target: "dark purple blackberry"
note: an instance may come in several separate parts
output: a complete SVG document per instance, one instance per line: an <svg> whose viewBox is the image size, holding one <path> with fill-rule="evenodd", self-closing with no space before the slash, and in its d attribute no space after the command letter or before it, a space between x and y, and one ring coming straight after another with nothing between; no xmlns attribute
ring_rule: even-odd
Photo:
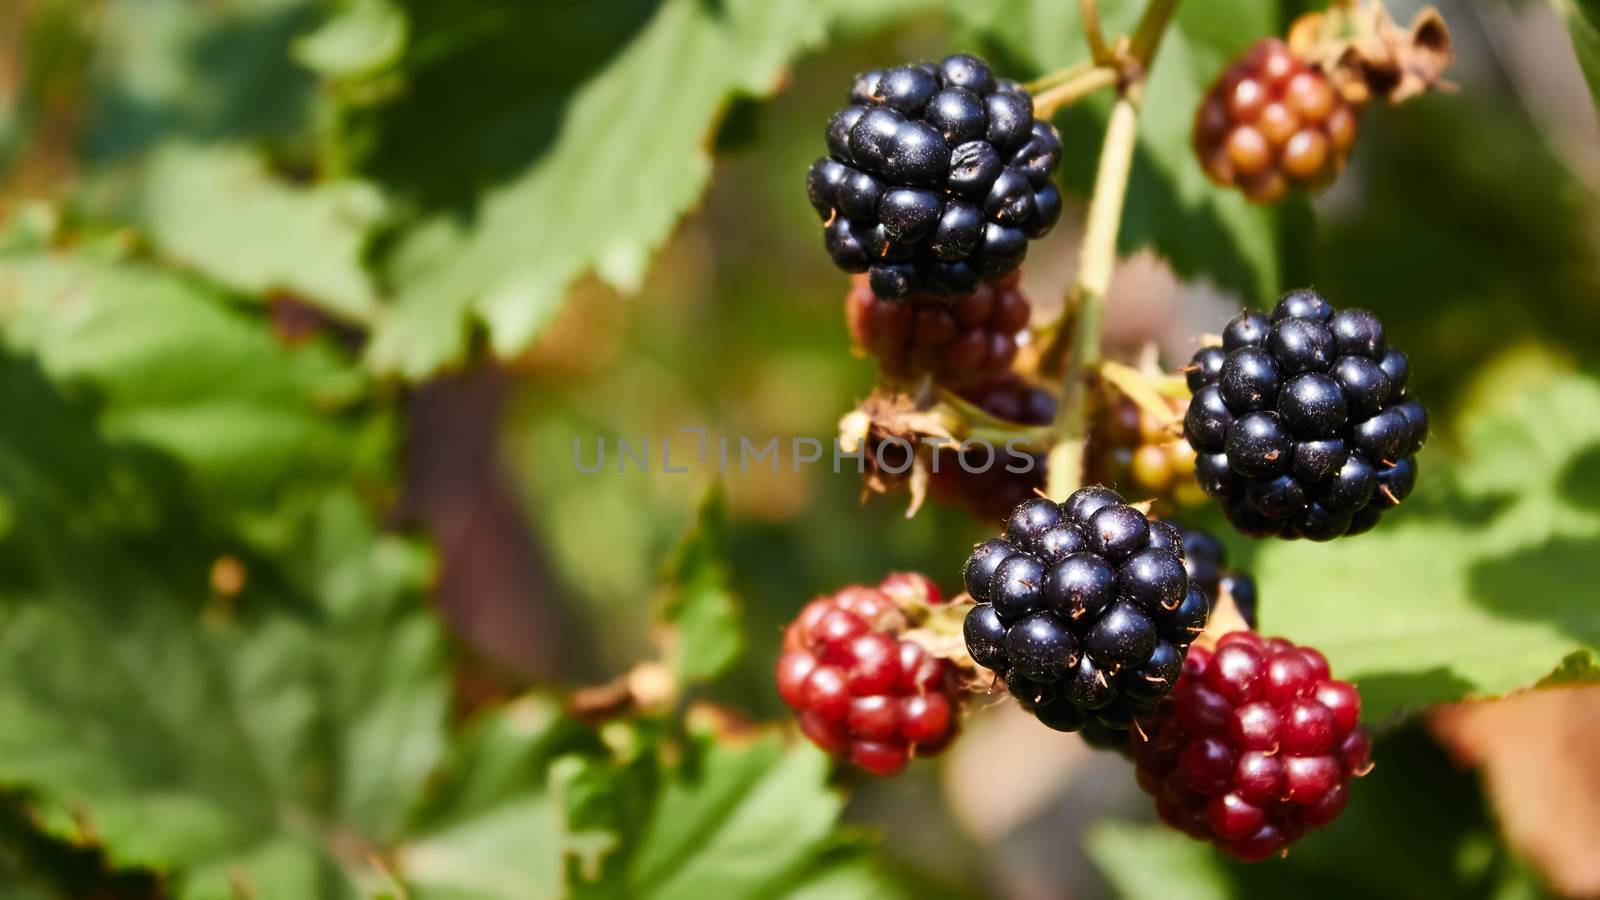
<svg viewBox="0 0 1600 900"><path fill-rule="evenodd" d="M869 285L881 298L896 299L923 292L947 296L971 292L975 276L991 281L1015 270L1026 254L1028 241L1047 235L1061 215L1061 195L1050 180L1063 152L1060 136L1052 124L1034 119L1031 96L1013 81L997 81L985 62L974 56L959 53L936 64L913 64L857 75L847 105L830 119L825 132L829 154L812 165L807 181L808 198L825 223L825 246L836 265L847 272L870 272Z"/></svg>
<svg viewBox="0 0 1600 900"><path fill-rule="evenodd" d="M1040 497L1024 501L1007 518L1005 536L978 544L962 571L968 591L978 603L968 615L964 629L968 652L978 664L997 671L1019 702L1047 726L1060 730L1126 731L1135 719L1147 714L1178 680L1188 646L1204 629L1210 608L1209 595L1192 582L1185 561L1185 537L1177 527L1149 518L1107 488L1088 486L1059 504Z"/></svg>
<svg viewBox="0 0 1600 900"><path fill-rule="evenodd" d="M1337 310L1315 291L1303 289L1285 294L1269 317L1246 311L1230 322L1223 331L1223 346L1200 349L1186 370L1193 397L1184 419L1184 435L1197 453L1196 475L1202 489L1222 501L1226 517L1245 535L1326 540L1371 529L1382 512L1399 504L1414 488L1417 470L1415 456L1428 438L1428 412L1408 393L1409 361L1403 352L1387 345L1382 323L1372 312L1353 308ZM840 176L831 168L813 178L823 184Z"/></svg>
<svg viewBox="0 0 1600 900"><path fill-rule="evenodd" d="M1255 581L1248 573L1227 567L1227 551L1225 545L1212 534L1192 527L1178 526L1182 535L1183 561L1191 586L1198 588L1213 606L1225 591L1252 630L1257 627L1257 610L1258 596Z"/></svg>

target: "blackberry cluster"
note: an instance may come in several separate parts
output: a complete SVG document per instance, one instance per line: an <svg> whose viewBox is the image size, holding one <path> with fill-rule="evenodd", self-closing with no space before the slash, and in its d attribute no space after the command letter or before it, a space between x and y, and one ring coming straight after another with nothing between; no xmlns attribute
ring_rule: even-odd
<svg viewBox="0 0 1600 900"><path fill-rule="evenodd" d="M1017 505L1034 496L1045 485L1046 454L1029 454L1031 468L1021 472L1008 470L1024 467L1001 447L997 447L993 460L983 448L941 451L938 471L930 473L930 492L943 503L964 509L975 518L989 522L1002 522ZM1013 375L961 390L960 395L995 418L1026 425L1044 425L1054 421L1058 400L1050 391Z"/></svg>
<svg viewBox="0 0 1600 900"><path fill-rule="evenodd" d="M1214 651L1192 648L1176 689L1141 726L1144 737L1132 737L1138 784L1156 800L1156 811L1165 822L1197 839L1211 841L1236 858L1248 861L1266 859L1339 815L1347 802L1349 781L1370 771L1370 740L1358 724L1361 699L1352 684L1331 678L1325 657L1313 649L1242 630L1222 636Z"/></svg>
<svg viewBox="0 0 1600 900"><path fill-rule="evenodd" d="M1181 533L1185 567L1193 584L1198 584L1215 606L1224 594L1230 597L1243 618L1252 629L1257 628L1258 593L1254 578L1241 570L1227 568L1227 551L1221 541L1208 532L1176 524Z"/></svg>
<svg viewBox="0 0 1600 900"><path fill-rule="evenodd" d="M1206 500L1195 479L1195 452L1183 438L1181 432L1147 413L1124 395L1118 393L1098 408L1088 450L1087 480L1112 485L1136 497L1162 497L1179 506L1194 506ZM1185 401L1173 400L1174 416L1181 416Z"/></svg>
<svg viewBox="0 0 1600 900"><path fill-rule="evenodd" d="M898 639L909 623L903 610L920 605L935 606L944 602L936 586L922 575L895 572L876 587L852 586L810 602L784 633L784 651L775 668L779 696L797 713L801 731L825 752L850 760L873 775L888 776L901 771L912 756L931 756L943 751L956 736L960 688L955 665L931 654L917 643Z"/></svg>
<svg viewBox="0 0 1600 900"><path fill-rule="evenodd" d="M1224 71L1208 92L1197 113L1193 140L1196 154L1210 179L1224 186L1236 185L1254 202L1268 204L1282 200L1291 185L1315 187L1327 182L1343 167L1356 139L1358 119L1356 109L1339 94L1324 74L1295 56L1279 39L1267 38L1258 42Z"/></svg>
<svg viewBox="0 0 1600 900"><path fill-rule="evenodd" d="M1197 452L1196 475L1203 490L1222 501L1229 520L1246 535L1327 540L1372 529L1384 511L1399 504L1413 489L1418 471L1414 457L1428 436L1428 413L1408 392L1409 362L1405 353L1385 344L1383 324L1369 311L1352 308L1337 310L1311 289L1286 293L1269 318L1247 310L1226 326L1221 347L1207 347L1195 354L1187 375L1193 396L1185 417L1184 434Z"/></svg>
<svg viewBox="0 0 1600 900"><path fill-rule="evenodd" d="M857 76L848 105L833 116L825 130L829 153L810 167L807 183L809 200L825 222L825 247L836 265L847 272L868 273L871 289L883 298L903 298L919 292L957 296L1015 269L1025 256L1029 239L1045 236L1059 218L1062 200L1050 177L1062 154L1059 133L1047 122L1034 120L1032 98L1017 82L996 79L984 60L959 53L941 61L870 71Z"/></svg>
<svg viewBox="0 0 1600 900"><path fill-rule="evenodd" d="M875 355L884 374L901 380L926 375L947 386L961 387L1001 378L1010 372L1017 353L1019 335L1026 329L1032 308L1018 287L1019 273L1013 273L992 284L981 285L969 293L949 301L923 292L898 301L878 298L862 275L854 276L846 308L848 324L856 344Z"/></svg>
<svg viewBox="0 0 1600 900"><path fill-rule="evenodd" d="M1203 631L1209 614L1208 597L1187 578L1180 533L1168 523L1150 519L1106 487L1089 487L1077 491L1061 504L1039 497L1017 506L1008 520L1005 535L979 544L963 568L964 585L977 603L963 625L967 648L975 662L998 673L1022 705L1048 727L1075 732L1093 723L1101 730L1122 731L1147 714L1177 683L1189 644Z"/></svg>

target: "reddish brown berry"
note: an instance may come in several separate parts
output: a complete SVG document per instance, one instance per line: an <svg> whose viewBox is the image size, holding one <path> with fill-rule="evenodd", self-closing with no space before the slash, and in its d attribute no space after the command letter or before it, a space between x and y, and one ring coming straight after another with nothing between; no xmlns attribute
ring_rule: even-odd
<svg viewBox="0 0 1600 900"><path fill-rule="evenodd" d="M1324 74L1291 53L1281 40L1262 38L1218 77L1197 111L1193 138L1196 155L1209 177L1220 185L1240 187L1253 202L1268 204L1282 200L1290 186L1317 188L1327 183L1343 167L1355 141L1358 111L1335 90Z"/></svg>
<svg viewBox="0 0 1600 900"><path fill-rule="evenodd" d="M787 628L775 675L780 698L797 713L801 731L828 754L848 759L872 774L886 776L899 772L912 756L930 756L942 751L956 735L960 690L955 665L900 637L909 624L906 610L943 604L943 596L930 579L915 573L892 573L876 587L850 586L810 602Z"/></svg>
<svg viewBox="0 0 1600 900"><path fill-rule="evenodd" d="M884 374L895 379L912 379L927 375L946 386L960 388L1009 375L1016 356L1018 343L1027 326L1032 308L1017 286L1018 275L1014 273L994 283L981 285L969 294L953 298L918 293L899 300L885 300L874 293L865 276L855 276L846 304L847 320L856 345L876 357Z"/></svg>
<svg viewBox="0 0 1600 900"><path fill-rule="evenodd" d="M1263 639L1253 632L1241 631L1224 635L1213 650L1191 648L1176 688L1132 738L1139 785L1155 798L1158 816L1196 839L1209 840L1240 860L1259 860L1280 853L1306 833L1335 819L1347 802L1348 782L1370 770L1370 741L1358 725L1359 698L1353 685L1330 678L1326 661L1319 652L1278 638Z"/></svg>

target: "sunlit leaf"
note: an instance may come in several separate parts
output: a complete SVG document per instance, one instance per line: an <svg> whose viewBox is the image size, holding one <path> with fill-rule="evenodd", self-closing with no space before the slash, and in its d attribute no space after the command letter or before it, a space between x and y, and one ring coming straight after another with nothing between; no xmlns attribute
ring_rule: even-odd
<svg viewBox="0 0 1600 900"><path fill-rule="evenodd" d="M443 213L407 237L396 253L389 273L400 288L395 309L376 334L371 356L376 367L418 377L461 358L473 322L486 326L491 349L504 356L521 351L551 321L573 279L591 270L621 290L636 289L656 249L700 194L710 173L708 142L720 110L734 94L762 95L773 91L789 58L822 37L823 12L804 0L666 0L619 46L608 48L607 62L569 95L544 95L541 85L506 81L519 76L492 67L500 59L493 48L483 54L482 88L499 92L532 88L532 97L515 104L522 120L513 124L504 107L493 110L497 118L459 122L469 132L449 136L452 141L484 141L484 127L515 127L522 145L531 131L536 149L507 181L484 192L469 217ZM562 54L562 23L576 13L547 20L542 6L493 12L491 35L524 34L538 43L517 49L522 59L539 66L541 53ZM446 67L439 77L461 78L463 66ZM423 83L410 96L429 98L433 91ZM474 49L466 44L456 51L472 64ZM593 66L594 60L573 60L577 71Z"/></svg>
<svg viewBox="0 0 1600 900"><path fill-rule="evenodd" d="M1600 649L1600 608L1593 602L1600 561L1594 550L1600 524L1600 383L1571 375L1544 388L1516 396L1508 408L1484 412L1463 425L1465 458L1454 464L1424 452L1417 492L1368 535L1325 544L1275 542L1260 551L1255 568L1263 588L1262 628L1316 645L1327 654L1336 673L1360 685L1367 715L1380 719L1395 712L1471 696L1491 696L1530 686L1559 670L1561 681L1588 680L1598 669L1572 662Z"/></svg>

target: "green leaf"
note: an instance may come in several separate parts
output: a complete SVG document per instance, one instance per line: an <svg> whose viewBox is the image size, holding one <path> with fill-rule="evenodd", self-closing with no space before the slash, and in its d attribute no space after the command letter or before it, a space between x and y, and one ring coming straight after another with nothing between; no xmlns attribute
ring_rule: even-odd
<svg viewBox="0 0 1600 900"><path fill-rule="evenodd" d="M1600 664L1592 651L1576 651L1563 659L1560 666L1538 682L1537 687L1549 687L1600 682Z"/></svg>
<svg viewBox="0 0 1600 900"><path fill-rule="evenodd" d="M666 578L671 592L662 610L662 619L672 630L667 646L676 685L715 679L736 660L743 647L738 601L731 591L722 549L726 530L725 500L720 486L708 490L693 528L684 538L667 568Z"/></svg>
<svg viewBox="0 0 1600 900"><path fill-rule="evenodd" d="M843 801L825 785L829 761L807 744L788 747L771 735L744 745L723 745L705 736L695 736L678 752L669 754L652 737L635 732L631 750L607 757L590 749L519 769L526 782L521 790L480 796L489 805L469 815L455 815L455 823L405 844L396 855L401 875L421 898L474 898L584 896L624 896L662 900L677 898L778 896L798 878L802 884L862 886L870 872L860 858L848 869L827 853L836 844L835 825Z"/></svg>
<svg viewBox="0 0 1600 900"><path fill-rule="evenodd" d="M323 347L279 347L265 319L233 306L226 297L150 266L57 256L0 259L4 344L0 346L0 403L28 426L0 436L0 549L0 785L23 788L42 828L63 840L103 842L110 863L168 871L180 896L222 896L241 884L261 897L351 896L374 877L361 844L381 845L398 834L444 750L443 636L419 600L432 563L419 548L375 530L374 516L341 485L373 468L370 443L384 459L392 449L382 413L351 408L366 399L364 377ZM224 555L244 576L220 598L207 574Z"/></svg>
<svg viewBox="0 0 1600 900"><path fill-rule="evenodd" d="M710 896L755 896L778 887L827 846L843 800L824 786L830 766L827 758L806 742L787 747L770 737L746 747L727 747L702 743L701 754L669 780L628 866L628 882L635 896L664 900Z"/></svg>
<svg viewBox="0 0 1600 900"><path fill-rule="evenodd" d="M1277 31L1277 6L1243 0L1216 3L1179 5L1149 74L1139 117L1138 140L1118 245L1124 254L1148 247L1163 256L1184 279L1204 279L1258 303L1276 294L1280 287L1276 213L1249 204L1238 191L1217 187L1207 180L1191 148L1191 126L1205 90L1230 60L1260 35ZM1077 4L1035 0L1007 0L998 4L952 4L951 15L960 25L995 46L1017 74L1049 72L1088 57ZM1063 168L1069 184L1083 193L1090 188L1109 102L1099 98L1060 116L1065 148ZM1134 0L1101 3L1103 27L1108 36L1131 33L1145 4Z"/></svg>
<svg viewBox="0 0 1600 900"><path fill-rule="evenodd" d="M1452 468L1425 452L1417 493L1368 535L1324 545L1274 543L1259 552L1255 570L1270 601L1262 605L1262 628L1314 644L1327 654L1336 673L1359 683L1369 718L1466 697L1494 696L1533 685L1559 668L1561 680L1591 680L1598 670L1584 658L1600 647L1600 610L1593 602L1600 561L1593 551L1600 524L1600 383L1569 375L1540 389L1514 396L1511 407L1473 417L1462 428L1469 456Z"/></svg>
<svg viewBox="0 0 1600 900"><path fill-rule="evenodd" d="M1598 112L1600 109L1600 3L1595 0L1551 0L1552 6L1567 25L1578 61L1588 83Z"/></svg>
<svg viewBox="0 0 1600 900"><path fill-rule="evenodd" d="M883 900L912 895L890 876L875 857L860 847L844 847L827 855L807 873L798 877L770 895L788 900Z"/></svg>
<svg viewBox="0 0 1600 900"><path fill-rule="evenodd" d="M546 138L510 181L483 192L470 221L439 215L404 239L388 272L401 288L393 314L378 327L370 354L377 368L419 377L462 358L472 322L483 323L493 352L507 356L525 348L553 318L571 282L590 270L621 290L636 289L655 250L699 196L711 171L707 145L719 113L733 94L761 96L774 90L787 60L822 37L823 13L807 0L665 0L611 58L570 96L540 96L517 127ZM564 58L562 17L546 20L542 6L497 11L494 17L532 16L537 44L520 48L521 59ZM524 88L501 71L481 82L499 91ZM529 30L525 20L490 25L490 34ZM482 140L484 122L464 123L470 137ZM418 84L414 95L427 97L430 88ZM474 53L470 42L459 53Z"/></svg>
<svg viewBox="0 0 1600 900"><path fill-rule="evenodd" d="M22 791L40 831L58 841L102 846L109 866L155 869L177 897L335 898L400 894L409 886L419 897L594 896L778 896L802 884L869 895L880 874L858 853L845 860L836 821L843 801L827 784L830 761L807 743L789 745L772 734L725 745L702 733L665 744L666 722L614 722L598 734L539 698L525 698L483 716L452 741L446 729L450 682L443 634L423 597L432 562L421 548L377 529L378 517L347 485L386 476L396 434L365 375L324 344L280 345L260 308L154 264L101 255L15 251L0 257L0 403L20 426L0 434L0 788ZM680 673L703 678L722 670L738 649L737 608L727 588L721 497L714 492L670 570L677 591L666 608L681 637ZM243 574L231 588L215 575L221 559Z"/></svg>
<svg viewBox="0 0 1600 900"><path fill-rule="evenodd" d="M59 840L40 832L22 796L0 793L0 898L7 900L47 900L51 898L97 896L112 897L152 897L157 895L157 879L148 871L115 871L109 868L98 848Z"/></svg>
<svg viewBox="0 0 1600 900"><path fill-rule="evenodd" d="M97 45L83 157L92 168L130 160L173 138L205 142L247 139L291 140L306 133L316 84L310 72L291 61L289 49L295 36L311 30L319 14L312 0L221 0L198 7L186 0L112 0L96 16Z"/></svg>
<svg viewBox="0 0 1600 900"><path fill-rule="evenodd" d="M97 425L107 439L138 442L175 457L204 506L221 512L234 504L281 502L284 496L345 478L371 466L369 453L381 444L384 425L376 418L356 429L350 415L367 390L365 377L317 343L292 350L278 344L261 318L231 307L225 296L196 282L153 267L55 255L0 256L0 345L35 356L46 377L93 398L103 409Z"/></svg>
<svg viewBox="0 0 1600 900"><path fill-rule="evenodd" d="M341 79L369 76L400 61L408 39L409 21L402 10L387 0L353 0L342 12L313 33L304 37L294 45L294 57L326 78Z"/></svg>
<svg viewBox="0 0 1600 900"><path fill-rule="evenodd" d="M334 834L377 843L394 834L439 757L447 685L440 676L442 641L413 598L427 566L415 550L372 534L363 512L349 500L333 497L323 506L301 551L311 578L308 592L325 600L313 619L273 612L246 626L203 608L203 560L154 559L93 535L78 535L44 515L31 515L28 539L42 586L12 601L0 616L5 686L0 693L0 782L26 785L41 816L54 833L79 840L90 829L115 864L170 870L182 896L215 896L242 881L263 897L348 896L367 874L362 856L345 858Z"/></svg>
<svg viewBox="0 0 1600 900"><path fill-rule="evenodd" d="M1093 827L1086 839L1086 850L1113 885L1119 898L1171 898L1175 900L1224 900L1232 896L1226 873L1212 848L1170 828L1132 825L1118 822L1106 822Z"/></svg>
<svg viewBox="0 0 1600 900"><path fill-rule="evenodd" d="M361 263L369 234L384 214L384 200L372 186L354 182L326 182L308 187L292 186L274 177L254 155L241 149L209 149L188 145L170 145L155 154L142 187L140 219L155 246L163 254L232 289L259 295L285 293L322 307L347 320L368 321L378 308L374 288Z"/></svg>

